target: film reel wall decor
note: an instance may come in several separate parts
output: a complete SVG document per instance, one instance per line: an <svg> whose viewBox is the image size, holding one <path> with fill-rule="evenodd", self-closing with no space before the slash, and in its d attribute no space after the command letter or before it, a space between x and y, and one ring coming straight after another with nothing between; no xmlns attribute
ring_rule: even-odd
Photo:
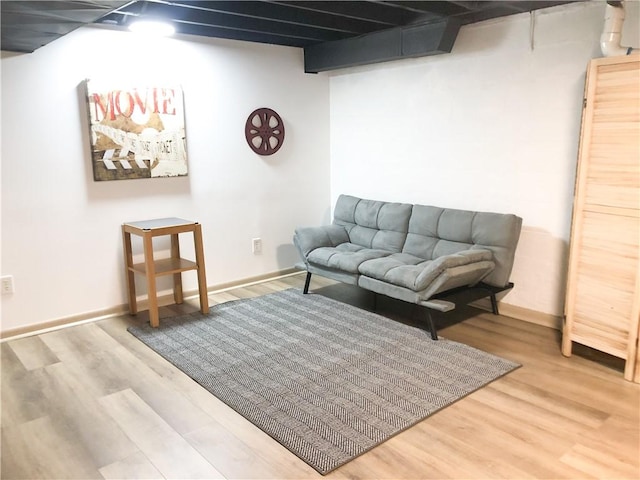
<svg viewBox="0 0 640 480"><path fill-rule="evenodd" d="M255 153L265 156L274 154L280 149L284 141L285 133L284 125L282 119L274 110L267 108L258 108L251 113L248 118L245 125L245 137L249 146Z"/></svg>

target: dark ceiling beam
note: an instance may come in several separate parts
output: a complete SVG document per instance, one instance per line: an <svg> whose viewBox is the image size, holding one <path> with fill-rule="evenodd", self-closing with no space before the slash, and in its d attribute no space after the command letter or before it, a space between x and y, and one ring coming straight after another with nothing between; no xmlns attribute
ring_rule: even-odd
<svg viewBox="0 0 640 480"><path fill-rule="evenodd" d="M2 50L17 52L30 53L84 25L93 22L114 9L129 2L125 1L90 0L78 1L19 1L1 0L0 5L1 10L0 19L0 46Z"/></svg>
<svg viewBox="0 0 640 480"><path fill-rule="evenodd" d="M441 16L448 16L467 13L472 9L447 1L385 1L384 4L403 8L418 13L429 13Z"/></svg>
<svg viewBox="0 0 640 480"><path fill-rule="evenodd" d="M259 18L300 25L309 25L316 28L360 34L369 33L379 28L379 24L359 19L308 10L304 10L286 5L282 5L271 2L259 1L216 1L181 0L172 2L172 4L194 8L201 10L233 14L253 18Z"/></svg>
<svg viewBox="0 0 640 480"><path fill-rule="evenodd" d="M182 34L214 38L220 38L285 46L303 48L314 43L307 39L297 38L268 33L252 32L244 30L230 29L193 24L178 23L176 26L176 32Z"/></svg>
<svg viewBox="0 0 640 480"><path fill-rule="evenodd" d="M277 32L278 36L296 38L319 42L338 40L352 36L349 33L303 25L275 21L252 17L223 13L183 6L177 4L168 6L164 4L152 2L147 2L146 6L140 16L144 17L148 16L161 18L168 17L175 23L179 23L206 26L228 30L236 30L257 33ZM188 33L189 28L184 26L184 30Z"/></svg>
<svg viewBox="0 0 640 480"><path fill-rule="evenodd" d="M538 0L528 1L515 1L505 2L499 1L475 2L455 2L456 4L465 3L465 4L474 3L479 4L477 9L471 12L457 16L463 25L479 22L481 21L503 17L515 14L530 12L542 8L552 7L567 2Z"/></svg>
<svg viewBox="0 0 640 480"><path fill-rule="evenodd" d="M500 2L494 2L498 5L491 7L484 8L477 11L466 14L460 18L463 24L469 24L491 19L498 18L519 13L523 13L519 10L514 10L513 8L506 5L499 5L498 3Z"/></svg>
<svg viewBox="0 0 640 480"><path fill-rule="evenodd" d="M372 1L275 1L274 3L317 12L322 12L352 18L375 22L390 27L403 25L416 20L420 17L418 13L405 9L398 9L380 2Z"/></svg>
<svg viewBox="0 0 640 480"><path fill-rule="evenodd" d="M30 53L43 46L61 37L61 33L53 33L34 30L28 30L22 27L2 26L0 34L0 41L3 51L17 52L22 53Z"/></svg>
<svg viewBox="0 0 640 480"><path fill-rule="evenodd" d="M84 22L66 19L57 19L53 23L49 17L41 15L27 15L21 14L18 18L17 14L3 12L2 17L2 34L7 29L13 28L15 32L23 31L25 38L29 33L37 32L63 35L67 33L72 29L78 28L84 24ZM16 26L18 19L20 23Z"/></svg>
<svg viewBox="0 0 640 480"><path fill-rule="evenodd" d="M460 14L456 15L463 25L474 23L485 20L503 17L515 14L523 13L573 2L586 1L584 0L570 0L566 1L548 0L533 0L503 1L499 0L489 1L479 0L473 1L458 0L449 2L469 9L470 11L464 14Z"/></svg>
<svg viewBox="0 0 640 480"><path fill-rule="evenodd" d="M394 60L446 53L451 51L461 25L456 19L442 19L438 23L393 28L358 37L337 41L311 45L305 48L304 53L305 73L315 73L337 69L384 62Z"/></svg>
<svg viewBox="0 0 640 480"><path fill-rule="evenodd" d="M223 38L296 47L302 47L354 38L355 43L361 42L360 37L395 28L433 24L444 18L454 18L462 25L484 20L582 0L455 0L451 1L389 0L339 0L327 1L305 0L148 0L61 0L51 1L29 0L0 0L0 31L3 50L30 52L86 24L97 23L122 28L128 25L128 19L150 13L175 21L177 32L192 35Z"/></svg>
<svg viewBox="0 0 640 480"><path fill-rule="evenodd" d="M82 1L28 1L2 0L2 16L13 14L14 15L23 15L26 17L32 16L45 18L49 21L72 21L76 22L89 23L106 14L110 11L129 2L126 1L106 1L102 2ZM8 23L8 21L3 21L3 23Z"/></svg>
<svg viewBox="0 0 640 480"><path fill-rule="evenodd" d="M533 0L526 1L522 0L521 1L509 2L509 5L516 11L523 12L528 12L539 9L551 7L567 3L566 1ZM589 1L590 0L571 0L575 2ZM502 2L497 1L492 3L498 4Z"/></svg>

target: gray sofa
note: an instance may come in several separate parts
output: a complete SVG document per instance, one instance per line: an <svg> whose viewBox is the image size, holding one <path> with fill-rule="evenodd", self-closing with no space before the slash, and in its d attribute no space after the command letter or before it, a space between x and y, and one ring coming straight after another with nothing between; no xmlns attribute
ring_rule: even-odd
<svg viewBox="0 0 640 480"><path fill-rule="evenodd" d="M437 335L431 311L447 312L455 308L455 304L447 299L454 293L472 288L480 292L480 297L490 297L494 313L498 314L496 293L513 287L509 280L523 219L516 215L448 209L439 207L368 200L341 194L335 206L333 223L329 225L295 229L293 241L304 263L297 266L307 271L304 293L308 293L311 275L316 274L346 283L356 285L371 291L425 307L431 336L436 341Z"/></svg>

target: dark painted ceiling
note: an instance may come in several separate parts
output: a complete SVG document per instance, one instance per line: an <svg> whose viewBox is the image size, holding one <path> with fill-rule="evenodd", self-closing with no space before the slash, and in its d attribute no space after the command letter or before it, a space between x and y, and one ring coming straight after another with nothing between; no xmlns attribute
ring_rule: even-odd
<svg viewBox="0 0 640 480"><path fill-rule="evenodd" d="M19 1L1 0L1 46L3 51L30 52L85 24L95 23L123 27L134 18L151 16L172 20L178 33L211 37L216 37L298 47L306 47L319 43L356 37L396 27L437 22L449 17L457 20L461 25L566 3L569 1L199 1L186 0L166 1L116 1L94 0L59 1Z"/></svg>
<svg viewBox="0 0 640 480"><path fill-rule="evenodd" d="M1 47L2 51L21 52L32 52L37 49L84 25L89 24L108 14L115 9L128 3L126 0L116 1L32 1L28 0L18 1L10 1L0 0L0 27Z"/></svg>
<svg viewBox="0 0 640 480"><path fill-rule="evenodd" d="M23 1L1 0L1 50L29 53L86 24L96 24L124 30L136 19L170 20L179 34L221 38L304 48L304 72L315 73L348 67L451 52L460 27L466 24L572 2L577 0L549 1L502 0L498 1L376 1L270 1L124 0Z"/></svg>
<svg viewBox="0 0 640 480"><path fill-rule="evenodd" d="M169 2L134 2L99 20L98 23L125 24L133 18L141 16L153 16L172 19L179 33L225 38L298 47L304 47L323 42L344 39L400 26L438 21L446 17L456 17L463 24L531 10L568 2L548 1L197 1L182 0Z"/></svg>

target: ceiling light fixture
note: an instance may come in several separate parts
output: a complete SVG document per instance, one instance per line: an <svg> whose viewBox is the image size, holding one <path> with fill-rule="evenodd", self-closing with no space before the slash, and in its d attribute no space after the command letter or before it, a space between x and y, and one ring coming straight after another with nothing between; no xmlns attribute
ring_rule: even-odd
<svg viewBox="0 0 640 480"><path fill-rule="evenodd" d="M169 36L175 34L175 27L171 24L163 21L155 20L135 20L128 26L129 30L133 32L151 36Z"/></svg>

